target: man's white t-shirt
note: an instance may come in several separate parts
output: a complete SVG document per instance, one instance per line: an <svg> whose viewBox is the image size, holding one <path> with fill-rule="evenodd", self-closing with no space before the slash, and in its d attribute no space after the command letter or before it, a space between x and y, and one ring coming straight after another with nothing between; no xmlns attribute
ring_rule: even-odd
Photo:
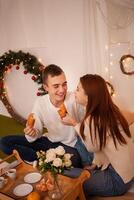
<svg viewBox="0 0 134 200"><path fill-rule="evenodd" d="M28 141L31 142L35 141L38 138L42 136L43 127L47 128L48 132L46 135L51 142L60 142L66 145L73 147L75 146L77 139L77 134L74 128L74 127L62 124L61 119L58 113L59 108L56 108L51 102L49 98L49 95L48 94L38 98L35 103L32 113L34 113L35 119L35 123L34 128L37 129L38 133L38 136L34 138L29 136L25 135ZM68 113L73 117L79 122L82 119L84 115L84 111L83 107L77 104L76 103L74 93L68 92L65 99L64 103L66 107Z"/></svg>

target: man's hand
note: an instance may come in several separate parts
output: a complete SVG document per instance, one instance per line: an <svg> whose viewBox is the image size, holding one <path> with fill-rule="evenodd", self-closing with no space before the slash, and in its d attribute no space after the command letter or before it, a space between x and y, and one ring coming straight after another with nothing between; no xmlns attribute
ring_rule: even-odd
<svg viewBox="0 0 134 200"><path fill-rule="evenodd" d="M37 136L37 133L35 129L28 126L26 126L26 129L25 127L24 132L25 134L31 136L29 137L33 137Z"/></svg>

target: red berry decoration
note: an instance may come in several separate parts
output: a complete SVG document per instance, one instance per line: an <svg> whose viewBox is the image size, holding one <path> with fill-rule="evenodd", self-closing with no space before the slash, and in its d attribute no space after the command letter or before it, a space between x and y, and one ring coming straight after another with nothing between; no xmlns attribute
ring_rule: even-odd
<svg viewBox="0 0 134 200"><path fill-rule="evenodd" d="M29 72L26 70L25 69L23 73L26 74Z"/></svg>
<svg viewBox="0 0 134 200"><path fill-rule="evenodd" d="M37 79L35 78L37 77L33 76L30 78L35 81Z"/></svg>
<svg viewBox="0 0 134 200"><path fill-rule="evenodd" d="M8 71L8 67L5 67L5 71Z"/></svg>
<svg viewBox="0 0 134 200"><path fill-rule="evenodd" d="M11 63L8 67L10 70L12 68L12 64Z"/></svg>
<svg viewBox="0 0 134 200"><path fill-rule="evenodd" d="M21 69L20 68L17 64L16 69L17 70Z"/></svg>
<svg viewBox="0 0 134 200"><path fill-rule="evenodd" d="M0 88L3 88L3 83L4 82L0 81Z"/></svg>
<svg viewBox="0 0 134 200"><path fill-rule="evenodd" d="M42 94L39 92L37 92L37 96L40 96Z"/></svg>

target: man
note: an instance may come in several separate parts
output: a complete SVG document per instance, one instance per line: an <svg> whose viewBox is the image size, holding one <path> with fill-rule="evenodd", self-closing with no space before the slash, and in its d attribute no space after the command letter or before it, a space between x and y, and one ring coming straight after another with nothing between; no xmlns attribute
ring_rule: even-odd
<svg viewBox="0 0 134 200"><path fill-rule="evenodd" d="M29 161L36 160L36 151L42 150L46 151L50 148L54 148L60 145L64 147L66 152L73 154L72 159L72 163L74 167L81 167L81 160L80 156L75 147L77 144L77 135L73 127L69 127L61 123L61 119L58 113L59 107L64 103L68 112L73 116L79 121L78 116L83 116L83 110L80 106L76 105L75 98L74 94L67 92L67 83L65 75L62 69L55 65L49 65L44 69L43 74L43 85L44 89L49 93L39 98L36 101L32 112L35 118L35 122L34 127L31 128L30 126L26 125L26 128L24 130L25 136L7 136L3 138L1 142L3 147L3 151L8 154L12 153L13 149L16 149L19 153L22 159ZM43 127L46 127L48 131L44 138L42 135ZM83 151L84 146L79 151ZM84 156L86 156L85 151L84 152Z"/></svg>

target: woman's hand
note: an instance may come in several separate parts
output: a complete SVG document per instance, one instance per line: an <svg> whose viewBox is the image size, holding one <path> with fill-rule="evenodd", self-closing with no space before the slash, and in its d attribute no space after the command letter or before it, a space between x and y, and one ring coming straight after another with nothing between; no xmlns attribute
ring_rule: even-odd
<svg viewBox="0 0 134 200"><path fill-rule="evenodd" d="M71 116L72 115L66 114L66 116L65 117L61 119L61 121L64 125L75 126L77 123L76 119Z"/></svg>

